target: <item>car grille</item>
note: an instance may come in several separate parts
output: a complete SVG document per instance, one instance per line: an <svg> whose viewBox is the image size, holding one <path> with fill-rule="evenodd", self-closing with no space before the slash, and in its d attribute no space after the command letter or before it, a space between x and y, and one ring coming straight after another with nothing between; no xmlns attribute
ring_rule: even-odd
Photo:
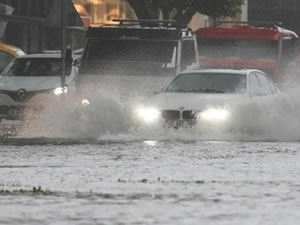
<svg viewBox="0 0 300 225"><path fill-rule="evenodd" d="M25 114L28 113L33 112L34 115L37 115L44 110L44 107L41 105L31 105L23 106L25 105L14 106L10 106L0 105L0 119L3 118L15 120L16 119L20 119L24 118Z"/></svg>
<svg viewBox="0 0 300 225"><path fill-rule="evenodd" d="M185 119L195 119L196 117L195 111L191 110L187 110L189 111L183 111L182 114L182 118Z"/></svg>
<svg viewBox="0 0 300 225"><path fill-rule="evenodd" d="M22 106L0 106L0 115L5 116L5 118L11 119L15 119L20 118L23 116L24 111L24 107Z"/></svg>
<svg viewBox="0 0 300 225"><path fill-rule="evenodd" d="M176 110L162 110L162 112L161 113L163 118L167 120L173 120L184 119L189 120L196 119L196 114L194 110L186 110L182 111Z"/></svg>
<svg viewBox="0 0 300 225"><path fill-rule="evenodd" d="M163 110L161 113L163 118L169 120L175 120L180 118L180 111L176 110Z"/></svg>

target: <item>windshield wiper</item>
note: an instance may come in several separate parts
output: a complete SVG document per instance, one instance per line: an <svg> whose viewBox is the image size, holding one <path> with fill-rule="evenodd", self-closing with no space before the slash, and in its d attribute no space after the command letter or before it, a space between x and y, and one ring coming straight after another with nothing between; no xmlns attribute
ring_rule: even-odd
<svg viewBox="0 0 300 225"><path fill-rule="evenodd" d="M192 92L207 93L225 93L225 92L218 90L207 88L192 88L191 90Z"/></svg>

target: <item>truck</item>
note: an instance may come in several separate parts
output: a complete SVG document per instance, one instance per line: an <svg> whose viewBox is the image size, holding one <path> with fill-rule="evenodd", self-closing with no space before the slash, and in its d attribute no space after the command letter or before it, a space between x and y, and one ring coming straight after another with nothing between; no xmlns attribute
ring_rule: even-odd
<svg viewBox="0 0 300 225"><path fill-rule="evenodd" d="M178 27L170 21L142 20L115 20L118 24L103 25L99 27L89 27L86 34L87 41L83 53L77 81L77 89L85 96L94 95L95 91L113 92L123 97L129 94L147 94L158 91L163 87L175 76L180 72L192 65L196 67L199 63L197 43L196 37L190 29L183 27Z"/></svg>
<svg viewBox="0 0 300 225"><path fill-rule="evenodd" d="M200 67L205 68L231 68L240 69L245 68L250 69L252 68L261 70L268 74L277 84L284 81L289 64L289 63L293 61L296 55L298 35L294 32L275 25L270 27L266 26L251 26L247 23L235 25L228 27L204 27L197 30L195 32L197 38L200 60L199 58Z"/></svg>

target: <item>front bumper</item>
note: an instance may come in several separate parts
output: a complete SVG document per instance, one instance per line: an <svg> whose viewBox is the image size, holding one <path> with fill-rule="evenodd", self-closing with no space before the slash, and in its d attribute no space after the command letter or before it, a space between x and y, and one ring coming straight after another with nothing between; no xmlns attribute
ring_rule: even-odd
<svg viewBox="0 0 300 225"><path fill-rule="evenodd" d="M209 107L202 110L178 109L180 110L174 109L170 109L158 110L154 108L145 108L139 111L139 116L145 123L150 125L157 124L161 124L167 128L191 128L195 126L208 127L215 127L219 128L222 127L227 126L231 119L231 112L227 108L217 107Z"/></svg>
<svg viewBox="0 0 300 225"><path fill-rule="evenodd" d="M19 99L15 92L4 91L0 91L0 119L18 120L24 118L26 112L34 112L32 113L37 114L43 110L48 104L52 104L56 103L52 100L60 99L53 94L53 90L41 90L43 91L26 92L24 99Z"/></svg>
<svg viewBox="0 0 300 225"><path fill-rule="evenodd" d="M24 117L25 107L26 106L15 106L17 105L11 106L5 105L1 105L0 108L0 119L4 119L15 120L20 119Z"/></svg>
<svg viewBox="0 0 300 225"><path fill-rule="evenodd" d="M172 128L176 129L181 128L191 128L197 125L197 120L195 119L181 119L177 120L165 120L164 123L164 127L167 128Z"/></svg>
<svg viewBox="0 0 300 225"><path fill-rule="evenodd" d="M194 127L197 123L197 111L193 110L186 110L182 109L184 110L163 110L161 111L161 115L164 121L164 127L171 128L176 128L174 129L181 128L190 128Z"/></svg>
<svg viewBox="0 0 300 225"><path fill-rule="evenodd" d="M140 122L148 126L152 126L161 125L165 128L176 128L174 129L183 128L191 128L197 125L197 111L193 110L188 110L184 109L180 110L174 109L167 109L159 110L155 108L147 107L142 107L137 110L136 111L137 117L139 118Z"/></svg>

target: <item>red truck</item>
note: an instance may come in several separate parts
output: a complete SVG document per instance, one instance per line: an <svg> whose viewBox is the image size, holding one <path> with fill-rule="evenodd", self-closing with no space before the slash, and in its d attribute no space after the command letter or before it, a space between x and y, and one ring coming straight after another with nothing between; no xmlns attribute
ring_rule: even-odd
<svg viewBox="0 0 300 225"><path fill-rule="evenodd" d="M262 70L269 74L276 82L280 82L284 79L285 71L290 63L295 58L296 50L295 52L298 37L295 32L276 26L270 28L264 27L257 27L245 25L238 25L240 26L224 27L207 27L198 29L195 33L197 38L200 58L200 67L205 68L233 68L237 69L244 68L254 68Z"/></svg>

